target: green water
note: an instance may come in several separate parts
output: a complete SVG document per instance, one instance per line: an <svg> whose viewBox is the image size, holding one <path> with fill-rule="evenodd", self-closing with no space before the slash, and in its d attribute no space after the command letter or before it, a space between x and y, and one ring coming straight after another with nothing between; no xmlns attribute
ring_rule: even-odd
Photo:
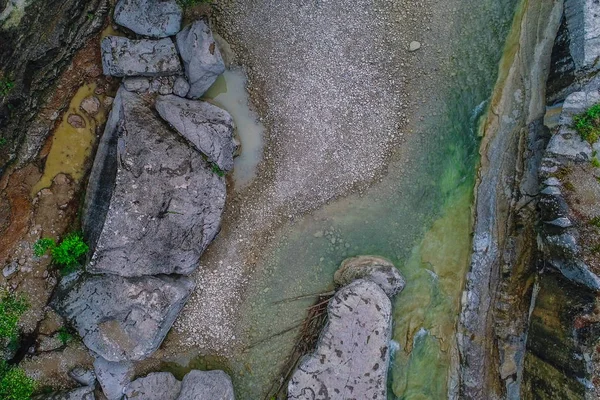
<svg viewBox="0 0 600 400"><path fill-rule="evenodd" d="M262 399L279 375L298 333L296 328L284 334L276 334L300 324L314 299L309 298L290 302L278 302L283 299L331 290L333 273L345 257L363 254L381 255L394 261L408 281L406 288L395 300L393 336L398 348L393 355L390 377L390 399L444 399L448 392L448 377L455 344L455 329L460 307L460 299L470 251L471 207L478 148L477 124L495 83L505 37L510 27L516 0L458 0L457 5L461 23L455 29L449 64L441 72L445 78L424 109L433 110L418 127L420 131L410 137L405 145L411 150L410 168L393 161L384 179L362 196L352 196L336 201L289 225L275 234L278 240L265 255L259 278L255 279L248 290L249 300L243 309L241 325L246 327L246 349L227 363L226 369L231 372L239 399Z"/></svg>

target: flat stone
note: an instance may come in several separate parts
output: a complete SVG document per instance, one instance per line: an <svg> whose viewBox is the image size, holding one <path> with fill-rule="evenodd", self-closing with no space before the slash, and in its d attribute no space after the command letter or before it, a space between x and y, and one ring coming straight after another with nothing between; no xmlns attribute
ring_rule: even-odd
<svg viewBox="0 0 600 400"><path fill-rule="evenodd" d="M225 66L220 52L217 46L211 31L207 24L201 20L193 23L182 30L176 37L177 46L184 64L185 71L190 87L187 97L196 99L201 97L225 70Z"/></svg>
<svg viewBox="0 0 600 400"><path fill-rule="evenodd" d="M134 371L132 362L110 362L99 356L94 363L95 374L104 394L108 400L118 400L122 399L124 390L131 380Z"/></svg>
<svg viewBox="0 0 600 400"><path fill-rule="evenodd" d="M131 30L140 35L156 38L162 38L174 35L180 30L183 13L182 9L175 0L119 0L115 6L114 17L114 21L118 24Z"/></svg>
<svg viewBox="0 0 600 400"><path fill-rule="evenodd" d="M84 118L79 115L75 114L70 114L67 118L67 122L73 127L77 129L85 128L86 127L86 123L84 119Z"/></svg>
<svg viewBox="0 0 600 400"><path fill-rule="evenodd" d="M229 376L224 372L219 370L207 371L192 370L183 378L180 395L176 400L235 400L232 382Z"/></svg>
<svg viewBox="0 0 600 400"><path fill-rule="evenodd" d="M76 367L70 370L68 374L70 378L71 378L76 382L82 385L87 386L93 386L96 381L96 376L93 370L89 370L81 367Z"/></svg>
<svg viewBox="0 0 600 400"><path fill-rule="evenodd" d="M163 274L189 274L197 268L200 256L219 231L226 195L225 179L215 173L202 155L189 143L164 123L139 95L123 90L119 90L97 153L90 177L85 203L83 219L84 232L92 250L92 258L86 270L96 273L110 273L125 276L137 276Z"/></svg>
<svg viewBox="0 0 600 400"><path fill-rule="evenodd" d="M51 305L72 323L88 348L109 361L141 360L153 353L161 344L194 287L194 282L185 277L165 276L133 278L125 278L115 275L100 275L96 276L83 276L68 286L60 288Z"/></svg>
<svg viewBox="0 0 600 400"><path fill-rule="evenodd" d="M7 278L11 276L16 273L19 269L19 264L14 261L9 264L3 268L2 273L5 278Z"/></svg>
<svg viewBox="0 0 600 400"><path fill-rule="evenodd" d="M129 400L176 400L181 390L181 382L176 379L170 372L158 372L156 373L151 373L144 377L139 378L127 385L124 391L125 398Z"/></svg>
<svg viewBox="0 0 600 400"><path fill-rule="evenodd" d="M391 337L391 302L383 290L374 282L359 279L340 289L330 301L328 309L328 322L320 336L315 352L303 358L288 383L288 399L312 399L316 400L337 399L374 399L385 400L387 395L387 373L389 362L389 344Z"/></svg>
<svg viewBox="0 0 600 400"><path fill-rule="evenodd" d="M32 397L32 400L95 400L96 398L94 394L94 387L88 386L90 387L82 387L71 390L65 391L56 392L49 394L44 394Z"/></svg>
<svg viewBox="0 0 600 400"><path fill-rule="evenodd" d="M122 77L129 76L148 76L152 77L157 76L175 75L181 72L181 67L178 54L174 44L170 39L150 40L146 39L138 40L131 40L125 37L107 36L102 40L101 44L102 62L104 74L108 76Z"/></svg>
<svg viewBox="0 0 600 400"><path fill-rule="evenodd" d="M173 94L174 94L180 97L186 97L189 91L190 87L190 86L186 79L182 77L178 77L175 82L173 88Z"/></svg>
<svg viewBox="0 0 600 400"><path fill-rule="evenodd" d="M123 79L122 84L127 91L139 93L143 93L148 91L150 87L150 79L145 77L127 77Z"/></svg>
<svg viewBox="0 0 600 400"><path fill-rule="evenodd" d="M156 101L156 109L161 117L177 130L180 134L192 143L195 148L207 156L210 161L216 164L221 170L228 171L232 169L234 165L233 158L235 147L233 139L234 124L233 119L226 111L207 102L191 100L172 95L170 96L160 96Z"/></svg>
<svg viewBox="0 0 600 400"><path fill-rule="evenodd" d="M409 51L413 52L419 50L421 47L421 43L417 41L412 41L409 46Z"/></svg>
<svg viewBox="0 0 600 400"><path fill-rule="evenodd" d="M80 105L80 109L87 113L88 115L93 116L97 115L100 109L101 105L100 101L97 97L93 96L89 96L85 98L84 98L81 103Z"/></svg>
<svg viewBox="0 0 600 400"><path fill-rule="evenodd" d="M334 280L337 285L344 286L358 279L363 279L371 281L379 285L382 290L390 297L392 297L401 291L405 285L405 280L395 266L388 260L381 257L369 256L359 256L344 260L339 268L334 275Z"/></svg>

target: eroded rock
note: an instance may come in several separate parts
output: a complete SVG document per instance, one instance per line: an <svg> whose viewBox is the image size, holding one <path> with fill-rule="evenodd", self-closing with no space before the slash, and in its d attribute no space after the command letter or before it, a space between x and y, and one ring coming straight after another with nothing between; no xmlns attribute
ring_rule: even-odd
<svg viewBox="0 0 600 400"><path fill-rule="evenodd" d="M189 278L167 276L132 278L125 278L115 275L84 276L67 288L62 288L53 302L54 307L64 316L70 320L88 348L109 361L141 360L151 354L159 347L181 309L194 288L194 284Z"/></svg>
<svg viewBox="0 0 600 400"><path fill-rule="evenodd" d="M211 31L205 21L196 21L182 30L176 37L177 46L184 64L186 74L190 87L187 97L195 99L200 98L225 70L225 66L222 57L214 39Z"/></svg>
<svg viewBox="0 0 600 400"><path fill-rule="evenodd" d="M293 375L288 386L288 398L305 400L348 399L376 399L385 400L387 393L386 385L389 360L389 343L391 336L391 302L387 295L376 283L360 278L339 290L328 304L328 322L321 335L315 352L302 360Z"/></svg>
<svg viewBox="0 0 600 400"><path fill-rule="evenodd" d="M181 67L178 55L175 46L171 40L167 38L158 40L131 40L125 37L107 36L102 40L101 45L102 60L103 70L105 75L118 77L133 76L160 76L175 75L181 71Z"/></svg>
<svg viewBox="0 0 600 400"><path fill-rule="evenodd" d="M155 38L162 38L176 34L180 30L183 12L182 8L179 6L175 0L119 0L115 6L114 19L116 23L129 29L138 34Z"/></svg>
<svg viewBox="0 0 600 400"><path fill-rule="evenodd" d="M137 379L129 384L124 390L125 398L129 400L176 400L181 390L181 382L176 379L170 372L158 372L156 373L151 373L144 377Z"/></svg>
<svg viewBox="0 0 600 400"><path fill-rule="evenodd" d="M337 285L343 286L348 284L357 279L363 279L371 281L375 283L390 297L394 296L404 288L405 284L405 280L395 266L388 260L381 257L371 256L359 256L347 259L343 261L340 267L334 274L334 280Z"/></svg>
<svg viewBox="0 0 600 400"><path fill-rule="evenodd" d="M93 386L96 381L96 376L93 370L89 370L81 367L77 367L69 371L68 375L76 382L82 385L87 386Z"/></svg>
<svg viewBox="0 0 600 400"><path fill-rule="evenodd" d="M165 274L188 274L197 268L200 256L219 231L222 211L225 203L226 191L224 179L214 172L203 156L154 114L141 96L119 89L90 177L83 222L84 230L94 251L87 270L96 273L112 273L124 276L135 276Z"/></svg>
<svg viewBox="0 0 600 400"><path fill-rule="evenodd" d="M207 102L190 100L171 95L172 96L162 96L157 99L155 107L162 118L170 124L184 137L188 140L211 161L217 164L220 169L228 171L234 168L233 158L235 147L233 139L234 123L232 118L226 111Z"/></svg>

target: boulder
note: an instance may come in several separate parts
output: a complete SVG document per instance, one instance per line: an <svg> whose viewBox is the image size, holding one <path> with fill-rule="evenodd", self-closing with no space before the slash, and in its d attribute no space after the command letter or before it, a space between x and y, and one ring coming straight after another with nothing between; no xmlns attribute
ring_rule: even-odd
<svg viewBox="0 0 600 400"><path fill-rule="evenodd" d="M176 37L177 46L184 64L185 71L190 87L187 97L195 99L200 98L225 70L225 66L222 57L214 39L211 31L205 21L197 21L182 30Z"/></svg>
<svg viewBox="0 0 600 400"><path fill-rule="evenodd" d="M86 387L82 387L71 390L39 395L32 398L34 400L95 400L96 398L94 394L94 386L88 386Z"/></svg>
<svg viewBox="0 0 600 400"><path fill-rule="evenodd" d="M315 352L303 358L288 383L288 398L305 400L348 399L374 399L385 400L387 395L387 373L389 362L389 344L391 337L391 302L387 295L376 283L363 279L359 279L340 289L330 301L328 309L328 322L321 335Z"/></svg>
<svg viewBox="0 0 600 400"><path fill-rule="evenodd" d="M93 251L87 270L96 273L110 273L128 277L161 274L188 274L197 268L200 256L219 231L226 194L225 180L214 172L203 156L177 133L173 131L152 111L141 96L119 89L91 173L86 196L83 224L84 232Z"/></svg>
<svg viewBox="0 0 600 400"><path fill-rule="evenodd" d="M230 377L224 372L219 370L207 371L192 370L183 378L180 395L176 400L235 400L232 383Z"/></svg>
<svg viewBox="0 0 600 400"><path fill-rule="evenodd" d="M93 386L96 381L96 376L93 370L89 370L81 367L76 367L70 370L68 374L70 378L71 378L76 382L82 385L87 386Z"/></svg>
<svg viewBox="0 0 600 400"><path fill-rule="evenodd" d="M108 400L118 400L122 399L124 390L131 380L133 376L133 364L130 362L110 362L99 356L94 363L94 367L97 378L104 394Z"/></svg>
<svg viewBox="0 0 600 400"><path fill-rule="evenodd" d="M178 54L172 41L168 38L157 40L150 40L146 39L138 40L131 40L125 37L107 36L101 41L101 50L103 70L105 75L118 77L133 76L159 76L176 75L181 71L181 67Z"/></svg>
<svg viewBox="0 0 600 400"><path fill-rule="evenodd" d="M578 70L587 70L592 69L596 70L598 66L597 62L600 55L600 3L596 0L566 0L564 13L569 33L569 43L571 55Z"/></svg>
<svg viewBox="0 0 600 400"><path fill-rule="evenodd" d="M60 287L52 304L55 309L72 322L87 347L109 361L142 360L158 348L194 288L194 283L186 277L165 276L132 278L125 278L115 275L104 275L100 276L83 276L66 287Z"/></svg>
<svg viewBox="0 0 600 400"><path fill-rule="evenodd" d="M235 149L235 144L233 139L234 123L232 118L226 111L207 102L185 99L174 95L157 97L155 106L160 116L179 132L183 136L193 144L195 148L207 156L210 161L216 164L221 170L228 171L234 167L233 157Z"/></svg>
<svg viewBox="0 0 600 400"><path fill-rule="evenodd" d="M156 373L151 373L144 377L137 379L129 384L124 390L125 398L129 400L176 400L181 390L181 382L176 379L170 372L158 372Z"/></svg>
<svg viewBox="0 0 600 400"><path fill-rule="evenodd" d="M176 0L119 0L116 4L114 14L114 21L118 24L131 30L140 35L156 38L162 38L174 35L180 31L183 12L182 8L178 4Z"/></svg>
<svg viewBox="0 0 600 400"><path fill-rule="evenodd" d="M97 115L100 110L101 105L100 101L97 97L93 96L89 96L85 98L84 98L81 103L80 105L80 109L88 114L88 115L93 116Z"/></svg>
<svg viewBox="0 0 600 400"><path fill-rule="evenodd" d="M334 280L337 285L344 286L357 279L364 279L369 280L379 285L382 290L390 297L392 297L402 290L405 285L405 280L395 266L388 260L384 258L373 256L359 256L344 260L339 268L334 275Z"/></svg>

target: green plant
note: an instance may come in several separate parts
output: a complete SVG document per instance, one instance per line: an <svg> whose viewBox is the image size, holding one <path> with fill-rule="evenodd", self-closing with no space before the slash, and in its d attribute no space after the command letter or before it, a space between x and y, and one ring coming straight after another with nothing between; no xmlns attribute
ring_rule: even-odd
<svg viewBox="0 0 600 400"><path fill-rule="evenodd" d="M7 400L29 400L35 389L36 384L34 380L26 375L23 369L8 365L5 360L0 360L0 399Z"/></svg>
<svg viewBox="0 0 600 400"><path fill-rule="evenodd" d="M94 13L88 12L87 15L88 20L90 20L94 19L95 15Z"/></svg>
<svg viewBox="0 0 600 400"><path fill-rule="evenodd" d="M596 168L600 168L600 162L597 157L593 157L591 161L592 166Z"/></svg>
<svg viewBox="0 0 600 400"><path fill-rule="evenodd" d="M17 324L20 318L27 310L30 307L24 297L20 297L8 292L3 292L0 301L0 338L8 338L12 341L16 339L18 335L18 331Z"/></svg>
<svg viewBox="0 0 600 400"><path fill-rule="evenodd" d="M65 345L73 339L73 336L66 327L62 326L58 331L58 338L63 345Z"/></svg>
<svg viewBox="0 0 600 400"><path fill-rule="evenodd" d="M226 174L225 173L224 171L220 169L218 165L213 163L212 166L212 171L218 175L218 176L222 177Z"/></svg>
<svg viewBox="0 0 600 400"><path fill-rule="evenodd" d="M87 253L89 249L88 245L84 241L82 235L79 233L70 233L61 242L58 246L54 240L47 238L39 239L34 246L34 254L39 257L43 255L46 251L50 250L54 262L61 267L60 272L65 275L76 270L82 257Z"/></svg>
<svg viewBox="0 0 600 400"><path fill-rule="evenodd" d="M590 224L599 228L600 228L600 216L596 216L590 220Z"/></svg>
<svg viewBox="0 0 600 400"><path fill-rule="evenodd" d="M177 0L178 3L183 9L196 6L200 4L212 4L212 0Z"/></svg>
<svg viewBox="0 0 600 400"><path fill-rule="evenodd" d="M583 113L573 117L574 128L579 133L582 138L592 144L596 142L600 136L600 103L591 107Z"/></svg>
<svg viewBox="0 0 600 400"><path fill-rule="evenodd" d="M11 80L7 78L0 78L0 97L3 97L9 94L10 92L14 87L14 82Z"/></svg>
<svg viewBox="0 0 600 400"><path fill-rule="evenodd" d="M563 185L568 191L575 191L575 189L574 185L570 182L564 182Z"/></svg>
<svg viewBox="0 0 600 400"><path fill-rule="evenodd" d="M7 139L5 138L0 138L0 147L2 147L6 145L7 143Z"/></svg>

